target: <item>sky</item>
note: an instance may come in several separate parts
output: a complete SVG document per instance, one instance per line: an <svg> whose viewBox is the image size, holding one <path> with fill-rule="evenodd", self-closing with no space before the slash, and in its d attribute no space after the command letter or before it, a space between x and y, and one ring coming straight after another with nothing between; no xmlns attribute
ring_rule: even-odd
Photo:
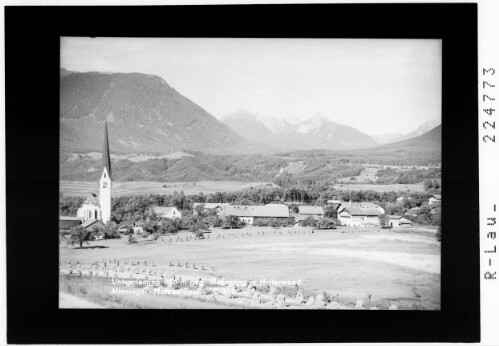
<svg viewBox="0 0 499 346"><path fill-rule="evenodd" d="M406 133L412 131L424 122L441 118L441 40L408 39L404 40L380 39L281 39L187 38L106 38L62 37L61 42L61 67L71 71L134 72L153 74L161 77L172 87L219 119L240 108L262 116L270 116L286 119L305 119L317 114L342 124L351 126L371 135L390 133Z"/></svg>

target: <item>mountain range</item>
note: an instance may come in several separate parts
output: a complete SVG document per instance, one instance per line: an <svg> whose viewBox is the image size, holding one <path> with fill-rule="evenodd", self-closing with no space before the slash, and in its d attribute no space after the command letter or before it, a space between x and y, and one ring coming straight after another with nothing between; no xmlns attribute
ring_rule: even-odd
<svg viewBox="0 0 499 346"><path fill-rule="evenodd" d="M222 121L237 133L243 137L253 140L257 142L266 143L274 147L286 149L316 149L339 150L365 148L376 146L378 143L368 135L354 128L336 123L327 119L319 113L307 119L293 123L273 117L267 117L256 115L244 110L239 110L223 117Z"/></svg>
<svg viewBox="0 0 499 346"><path fill-rule="evenodd" d="M130 73L74 72L60 69L60 138L61 154L100 152L102 141L102 131L104 119L108 121L109 140L111 151L116 154L163 154L175 151L195 151L207 154L266 154L292 150L351 150L373 148L384 143L413 138L434 128L439 123L426 123L414 131L405 135L391 134L385 138L373 137L354 128L331 121L319 114L300 121L286 121L278 118L260 116L244 110L239 110L225 116L220 121L201 107L178 92L162 78L154 75Z"/></svg>
<svg viewBox="0 0 499 346"><path fill-rule="evenodd" d="M378 143L382 145L402 141L409 139L414 138L423 134L433 129L442 123L440 119L433 119L433 120L426 122L422 124L415 130L405 134L397 133L390 133L372 136Z"/></svg>

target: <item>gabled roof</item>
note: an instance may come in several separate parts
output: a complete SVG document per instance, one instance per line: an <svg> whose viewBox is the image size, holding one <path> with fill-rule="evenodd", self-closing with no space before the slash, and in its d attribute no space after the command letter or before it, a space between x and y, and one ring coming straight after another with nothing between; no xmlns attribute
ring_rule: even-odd
<svg viewBox="0 0 499 346"><path fill-rule="evenodd" d="M438 200L441 200L441 194L435 194L430 197L432 197Z"/></svg>
<svg viewBox="0 0 499 346"><path fill-rule="evenodd" d="M420 208L418 207L413 207L415 208L410 208L412 209L407 210L406 215L417 215L418 211L419 213Z"/></svg>
<svg viewBox="0 0 499 346"><path fill-rule="evenodd" d="M230 206L230 205L225 208L225 216L234 215L240 217L289 217L289 208L284 205L260 206L246 206L240 205Z"/></svg>
<svg viewBox="0 0 499 346"><path fill-rule="evenodd" d="M378 209L374 208L361 208L353 207L348 205L343 208L351 215L354 216L378 216L382 214Z"/></svg>
<svg viewBox="0 0 499 346"><path fill-rule="evenodd" d="M75 221L79 220L83 220L85 218L80 217L68 216L60 216L59 219L62 220Z"/></svg>
<svg viewBox="0 0 499 346"><path fill-rule="evenodd" d="M90 193L88 198L84 201L84 204L90 204L99 205L99 199L98 195L94 193Z"/></svg>
<svg viewBox="0 0 499 346"><path fill-rule="evenodd" d="M402 216L394 215L389 215L389 218L392 219L397 219L395 220L400 219L402 218Z"/></svg>
<svg viewBox="0 0 499 346"><path fill-rule="evenodd" d="M319 215L323 215L324 213L324 211L322 207L320 206L298 206L299 214L304 214Z"/></svg>
<svg viewBox="0 0 499 346"><path fill-rule="evenodd" d="M161 207L157 206L152 208L157 215L167 214L174 210L178 211L179 210L175 207Z"/></svg>
<svg viewBox="0 0 499 346"><path fill-rule="evenodd" d="M412 221L409 220L405 218L401 218L399 221L400 224L406 223L408 224L412 224Z"/></svg>
<svg viewBox="0 0 499 346"><path fill-rule="evenodd" d="M221 207L228 206L231 204L227 203L199 203L195 202L197 203L193 203L193 208L195 208L200 205L203 205L205 209L213 209L220 206Z"/></svg>
<svg viewBox="0 0 499 346"><path fill-rule="evenodd" d="M347 203L342 204L346 207L363 208L378 208L380 207L376 204L371 202L350 202L348 203Z"/></svg>
<svg viewBox="0 0 499 346"><path fill-rule="evenodd" d="M94 219L90 219L81 225L85 228L86 228L96 223L101 223L99 224L104 225L101 221Z"/></svg>

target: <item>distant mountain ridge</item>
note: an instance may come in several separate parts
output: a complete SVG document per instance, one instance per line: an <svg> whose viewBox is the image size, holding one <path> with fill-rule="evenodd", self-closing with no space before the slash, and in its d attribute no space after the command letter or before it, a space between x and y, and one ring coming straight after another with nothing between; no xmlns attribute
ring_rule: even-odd
<svg viewBox="0 0 499 346"><path fill-rule="evenodd" d="M336 123L325 118L324 116L317 114L308 119L291 123L284 120L273 117L266 117L254 114L244 110L239 110L225 116L222 121L237 133L246 138L251 139L257 142L266 143L272 146L287 149L311 149L342 150L364 148L376 146L378 143L368 135L354 128Z"/></svg>
<svg viewBox="0 0 499 346"><path fill-rule="evenodd" d="M416 137L425 133L431 130L441 124L441 119L433 119L422 124L415 130L405 134L395 133L390 133L372 136L380 145L391 143L402 141Z"/></svg>
<svg viewBox="0 0 499 346"><path fill-rule="evenodd" d="M135 73L126 73L74 72L60 69L60 139L61 151L72 153L82 153L100 150L102 141L101 134L104 120L108 119L109 138L111 151L115 153L156 153L160 154L182 150L196 150L208 153L259 153L271 150L268 146L245 139L193 102L179 93L158 76Z"/></svg>

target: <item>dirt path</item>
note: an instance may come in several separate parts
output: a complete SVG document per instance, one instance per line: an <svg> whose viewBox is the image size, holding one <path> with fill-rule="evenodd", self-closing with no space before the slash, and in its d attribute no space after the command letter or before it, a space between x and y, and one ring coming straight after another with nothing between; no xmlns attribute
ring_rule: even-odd
<svg viewBox="0 0 499 346"><path fill-rule="evenodd" d="M69 294L61 292L59 292L59 308L74 309L100 309L104 308L104 307Z"/></svg>

